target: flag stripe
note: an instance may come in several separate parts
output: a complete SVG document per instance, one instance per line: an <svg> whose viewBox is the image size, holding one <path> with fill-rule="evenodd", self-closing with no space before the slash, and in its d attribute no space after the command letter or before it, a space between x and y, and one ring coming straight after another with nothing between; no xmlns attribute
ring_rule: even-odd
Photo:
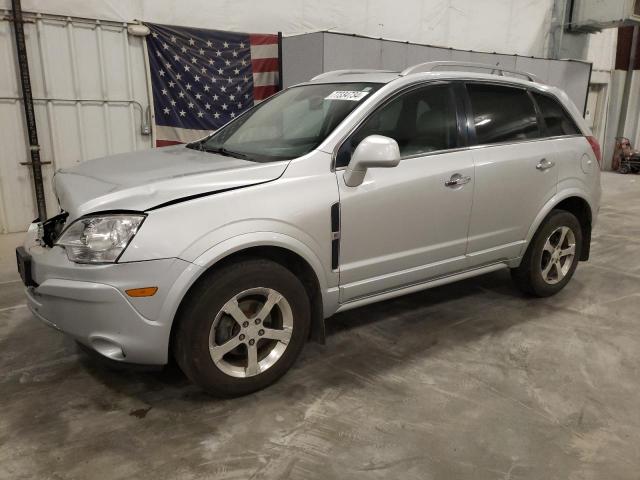
<svg viewBox="0 0 640 480"><path fill-rule="evenodd" d="M278 44L278 36L271 34L249 34L251 45L259 45Z"/></svg>
<svg viewBox="0 0 640 480"><path fill-rule="evenodd" d="M256 101L260 101L265 99L274 94L278 91L278 87L275 85L269 85L267 86L258 86L254 87L254 97Z"/></svg>
<svg viewBox="0 0 640 480"><path fill-rule="evenodd" d="M279 68L279 63L278 58L269 58L267 59L252 59L252 65L253 73L264 72L277 72Z"/></svg>
<svg viewBox="0 0 640 480"><path fill-rule="evenodd" d="M251 55L252 59L271 58L278 58L278 44L272 45L273 44L267 45L255 45L251 44Z"/></svg>
<svg viewBox="0 0 640 480"><path fill-rule="evenodd" d="M163 147L177 145L182 144L183 142L171 140L163 140L157 139L156 142L156 147Z"/></svg>
<svg viewBox="0 0 640 480"><path fill-rule="evenodd" d="M209 134L213 129L209 130L193 129L165 126L158 125L156 128L157 143L159 140L172 141L176 141L180 143L186 143L198 140Z"/></svg>
<svg viewBox="0 0 640 480"><path fill-rule="evenodd" d="M278 72L261 72L255 73L254 71L253 77L253 81L254 87L269 86L274 86L278 84Z"/></svg>

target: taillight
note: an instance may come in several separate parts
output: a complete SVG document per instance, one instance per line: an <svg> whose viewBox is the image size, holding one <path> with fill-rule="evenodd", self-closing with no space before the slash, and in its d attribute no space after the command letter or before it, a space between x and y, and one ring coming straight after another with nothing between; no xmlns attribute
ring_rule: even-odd
<svg viewBox="0 0 640 480"><path fill-rule="evenodd" d="M601 148L596 138L592 136L587 136L586 138L590 145L597 160L600 167L601 169L602 167L602 157Z"/></svg>

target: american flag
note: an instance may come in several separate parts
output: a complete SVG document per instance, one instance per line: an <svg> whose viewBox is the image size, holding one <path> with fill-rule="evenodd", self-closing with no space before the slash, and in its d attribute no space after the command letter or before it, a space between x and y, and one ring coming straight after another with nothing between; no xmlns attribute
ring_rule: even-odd
<svg viewBox="0 0 640 480"><path fill-rule="evenodd" d="M252 34L153 24L146 23L152 32L147 38L147 45L155 116L156 146L163 146L193 141L222 126L255 104L267 98L278 90L279 80L278 35Z"/></svg>

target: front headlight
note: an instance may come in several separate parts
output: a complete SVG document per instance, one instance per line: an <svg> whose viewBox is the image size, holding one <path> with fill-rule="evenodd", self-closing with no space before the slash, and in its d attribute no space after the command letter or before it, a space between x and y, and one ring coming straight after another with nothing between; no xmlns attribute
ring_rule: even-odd
<svg viewBox="0 0 640 480"><path fill-rule="evenodd" d="M65 248L69 260L79 263L112 263L116 261L125 249L143 221L146 216L141 214L108 214L83 217L77 220L68 228L62 234L55 244Z"/></svg>

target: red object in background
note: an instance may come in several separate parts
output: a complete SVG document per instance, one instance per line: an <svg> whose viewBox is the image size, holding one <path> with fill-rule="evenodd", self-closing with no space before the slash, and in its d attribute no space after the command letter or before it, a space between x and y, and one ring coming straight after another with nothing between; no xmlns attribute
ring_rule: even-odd
<svg viewBox="0 0 640 480"><path fill-rule="evenodd" d="M615 69L628 71L629 67L631 48L634 26L618 27L618 35L616 52ZM635 64L634 70L640 70L640 45L637 44Z"/></svg>

